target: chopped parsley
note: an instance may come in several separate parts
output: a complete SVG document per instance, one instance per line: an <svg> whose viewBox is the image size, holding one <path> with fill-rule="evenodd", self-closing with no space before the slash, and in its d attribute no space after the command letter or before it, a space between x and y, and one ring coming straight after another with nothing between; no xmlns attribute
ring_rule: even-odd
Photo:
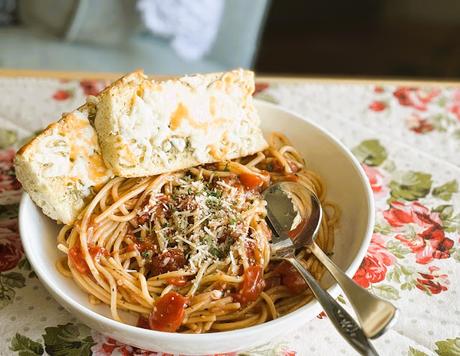
<svg viewBox="0 0 460 356"><path fill-rule="evenodd" d="M223 251L214 246L210 246L212 247L209 247L209 253L210 253L215 257L219 258L223 258L225 256L223 252Z"/></svg>
<svg viewBox="0 0 460 356"><path fill-rule="evenodd" d="M145 259L151 259L153 255L153 251L149 250L141 252L141 256Z"/></svg>

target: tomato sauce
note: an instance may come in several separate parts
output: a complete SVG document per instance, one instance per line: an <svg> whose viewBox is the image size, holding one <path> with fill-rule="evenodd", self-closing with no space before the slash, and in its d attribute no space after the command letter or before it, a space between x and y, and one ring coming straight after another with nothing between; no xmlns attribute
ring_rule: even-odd
<svg viewBox="0 0 460 356"><path fill-rule="evenodd" d="M148 321L150 329L154 330L170 332L174 332L178 330L182 322L185 315L185 309L188 299L175 292L169 292L156 301L152 312L150 313Z"/></svg>
<svg viewBox="0 0 460 356"><path fill-rule="evenodd" d="M189 282L186 278L182 277L173 277L175 278L170 278L166 279L167 283L176 286L181 287L186 286Z"/></svg>
<svg viewBox="0 0 460 356"><path fill-rule="evenodd" d="M86 274L89 273L89 268L84 258L80 247L78 246L74 246L70 248L68 252L68 256L72 264L78 272L82 274Z"/></svg>
<svg viewBox="0 0 460 356"><path fill-rule="evenodd" d="M243 280L241 287L237 295L236 294L236 298L242 305L247 304L256 300L264 289L265 285L265 282L263 278L263 267L259 265L255 265L249 267L244 271Z"/></svg>
<svg viewBox="0 0 460 356"><path fill-rule="evenodd" d="M161 254L153 257L151 263L153 275L157 275L169 272L176 271L181 268L185 265L186 261L183 251L177 248L172 248Z"/></svg>
<svg viewBox="0 0 460 356"><path fill-rule="evenodd" d="M261 188L264 182L258 175L247 173L242 173L238 176L241 182L247 189L252 189L250 190Z"/></svg>
<svg viewBox="0 0 460 356"><path fill-rule="evenodd" d="M150 329L149 320L149 318L145 317L141 315L140 315L138 319L137 324L136 326L142 328L146 329Z"/></svg>
<svg viewBox="0 0 460 356"><path fill-rule="evenodd" d="M147 212L137 217L137 221L138 225L142 225L146 223L150 218L150 214Z"/></svg>
<svg viewBox="0 0 460 356"><path fill-rule="evenodd" d="M266 167L268 171L273 172L279 173L284 172L284 167L279 160L276 159L272 159L267 165L267 167Z"/></svg>
<svg viewBox="0 0 460 356"><path fill-rule="evenodd" d="M307 289L307 285L303 278L300 274L289 262L283 261L275 268L275 272L280 275L281 280L281 284L287 287L290 292L294 294L297 294Z"/></svg>
<svg viewBox="0 0 460 356"><path fill-rule="evenodd" d="M89 267L84 257L80 246L74 246L69 249L68 256L72 264L77 270L80 274L88 274L90 271ZM95 261L99 262L101 254L107 257L111 254L104 248L93 244L88 244L88 250L91 256Z"/></svg>
<svg viewBox="0 0 460 356"><path fill-rule="evenodd" d="M281 283L281 278L278 276L274 277L272 277L268 279L265 279L265 286L264 290L268 290L276 286L279 286Z"/></svg>
<svg viewBox="0 0 460 356"><path fill-rule="evenodd" d="M290 168L293 174L294 173L295 173L299 171L300 170L298 166L293 162L289 160L287 161Z"/></svg>
<svg viewBox="0 0 460 356"><path fill-rule="evenodd" d="M155 252L159 249L158 248L156 244L151 238L148 237L139 242L135 242L135 246L137 247L138 251L142 253L142 252L149 251Z"/></svg>
<svg viewBox="0 0 460 356"><path fill-rule="evenodd" d="M298 180L298 176L294 174L287 174L283 176L282 179L284 181L297 182Z"/></svg>
<svg viewBox="0 0 460 356"><path fill-rule="evenodd" d="M89 252L93 259L94 259L97 261L101 260L100 259L100 256L103 255L106 257L107 257L110 255L108 251L104 248L93 244L88 244L88 248Z"/></svg>

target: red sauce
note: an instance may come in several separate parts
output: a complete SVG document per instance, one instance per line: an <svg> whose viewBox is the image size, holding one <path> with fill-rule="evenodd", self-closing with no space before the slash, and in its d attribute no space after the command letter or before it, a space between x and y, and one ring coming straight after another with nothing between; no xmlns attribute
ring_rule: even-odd
<svg viewBox="0 0 460 356"><path fill-rule="evenodd" d="M254 242L250 241L246 241L245 244L246 255L248 259L248 263L253 266L256 262L256 246Z"/></svg>
<svg viewBox="0 0 460 356"><path fill-rule="evenodd" d="M147 251L151 251L154 252L157 250L157 246L152 240L152 239L147 237L140 242L136 242L135 244L140 253Z"/></svg>
<svg viewBox="0 0 460 356"><path fill-rule="evenodd" d="M284 167L279 160L275 159L273 159L268 165L267 169L272 172L276 172L279 173L284 172Z"/></svg>
<svg viewBox="0 0 460 356"><path fill-rule="evenodd" d="M238 176L242 184L248 189L256 189L261 188L264 182L260 177L254 174L246 173L242 173Z"/></svg>
<svg viewBox="0 0 460 356"><path fill-rule="evenodd" d="M297 182L298 180L298 179L297 175L293 174L287 174L282 177L283 182L284 181L286 181Z"/></svg>
<svg viewBox="0 0 460 356"><path fill-rule="evenodd" d="M281 279L278 275L278 277L274 277L267 279L265 279L265 286L264 290L268 290L276 286L279 286L281 283Z"/></svg>
<svg viewBox="0 0 460 356"><path fill-rule="evenodd" d="M138 216L136 220L138 225L143 225L150 220L151 220L152 215L157 216L164 213L164 212L168 210L168 208L167 204L170 200L170 197L165 195L160 195L156 197L156 204L153 208L154 212L145 212L141 215Z"/></svg>
<svg viewBox="0 0 460 356"><path fill-rule="evenodd" d="M144 224L149 220L150 216L151 215L147 212L137 217L137 222L139 225L143 225Z"/></svg>
<svg viewBox="0 0 460 356"><path fill-rule="evenodd" d="M189 282L188 280L183 277L176 277L174 278L170 278L166 280L168 284L169 284L180 287L187 285Z"/></svg>
<svg viewBox="0 0 460 356"><path fill-rule="evenodd" d="M104 248L93 244L88 244L88 248L89 252L93 259L99 261L101 255L103 255L106 257L108 257L110 255L108 251Z"/></svg>
<svg viewBox="0 0 460 356"><path fill-rule="evenodd" d="M287 287L290 292L294 294L297 294L307 289L306 283L300 274L289 262L283 261L276 267L275 271L280 275L281 279L281 284Z"/></svg>
<svg viewBox="0 0 460 356"><path fill-rule="evenodd" d="M295 173L299 171L300 170L298 166L294 163L292 161L288 160L288 164L293 174L294 173Z"/></svg>
<svg viewBox="0 0 460 356"><path fill-rule="evenodd" d="M82 274L85 274L89 273L89 268L84 258L80 247L78 246L74 246L69 249L68 254L70 260L72 264L78 272Z"/></svg>
<svg viewBox="0 0 460 356"><path fill-rule="evenodd" d="M140 315L137 322L137 327L143 328L146 329L150 329L149 320L149 318L145 317L141 315Z"/></svg>
<svg viewBox="0 0 460 356"><path fill-rule="evenodd" d="M132 243L133 244L129 244L126 248L127 251L131 252L136 250L136 244Z"/></svg>
<svg viewBox="0 0 460 356"><path fill-rule="evenodd" d="M187 303L187 299L181 295L175 292L169 292L157 300L149 317L149 329L170 332L175 332L180 326L185 314L185 307Z"/></svg>
<svg viewBox="0 0 460 356"><path fill-rule="evenodd" d="M152 271L154 275L157 275L169 272L178 270L184 266L186 262L185 257L183 253L180 249L174 248L175 249L170 249L163 253L159 255L153 257L151 262L152 266Z"/></svg>
<svg viewBox="0 0 460 356"><path fill-rule="evenodd" d="M90 272L90 270L87 264L80 246L74 246L69 249L68 255L72 265L76 268L78 272L82 274L86 274ZM108 258L109 254L105 248L92 244L88 244L88 250L91 256L95 261L99 262L100 256L103 255Z"/></svg>
<svg viewBox="0 0 460 356"><path fill-rule="evenodd" d="M259 265L255 265L247 268L244 272L244 279L241 287L236 297L236 298L240 303L245 304L255 301L259 296L264 289L265 285L265 282L263 278L263 267Z"/></svg>

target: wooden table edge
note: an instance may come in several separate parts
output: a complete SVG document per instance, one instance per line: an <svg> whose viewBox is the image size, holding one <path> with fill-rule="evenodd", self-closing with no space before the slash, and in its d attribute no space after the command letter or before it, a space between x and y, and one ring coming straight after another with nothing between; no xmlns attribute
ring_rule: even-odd
<svg viewBox="0 0 460 356"><path fill-rule="evenodd" d="M311 76L279 75L268 75L263 73L257 74L256 78L258 82L279 83L313 83L336 84L388 84L403 85L426 86L460 87L460 80L454 80L434 79L430 78L426 79L397 78L375 77L328 76ZM63 79L100 79L113 80L122 77L123 73L103 72L67 71L34 70L18 69L8 69L0 68L0 77L25 77L40 78ZM152 77L160 80L175 77L170 75L149 75Z"/></svg>

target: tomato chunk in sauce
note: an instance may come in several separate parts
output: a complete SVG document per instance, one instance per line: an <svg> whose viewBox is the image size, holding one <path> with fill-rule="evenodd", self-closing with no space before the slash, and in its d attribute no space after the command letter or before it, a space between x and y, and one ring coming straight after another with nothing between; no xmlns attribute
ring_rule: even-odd
<svg viewBox="0 0 460 356"><path fill-rule="evenodd" d="M92 257L97 261L99 261L101 255L103 255L106 257L108 257L110 255L106 249L102 247L94 245L95 244L89 244L88 247L89 252Z"/></svg>
<svg viewBox="0 0 460 356"><path fill-rule="evenodd" d="M290 292L294 294L297 294L307 289L307 285L303 278L300 274L289 262L283 261L277 266L275 270L280 276L281 280L281 284L287 287Z"/></svg>
<svg viewBox="0 0 460 356"><path fill-rule="evenodd" d="M248 189L256 189L261 188L264 182L258 175L247 173L240 173L239 178L244 187Z"/></svg>
<svg viewBox="0 0 460 356"><path fill-rule="evenodd" d="M177 248L172 248L161 254L153 257L151 261L153 275L157 275L173 271L176 271L184 266L186 262L184 254L181 250Z"/></svg>
<svg viewBox="0 0 460 356"><path fill-rule="evenodd" d="M188 299L175 292L169 292L158 299L155 303L153 310L150 314L148 320L150 329L160 331L173 332L177 331L180 327L185 314L185 307Z"/></svg>
<svg viewBox="0 0 460 356"><path fill-rule="evenodd" d="M244 272L242 285L236 297L236 298L240 303L245 304L255 301L259 296L264 289L265 283L263 276L263 267L259 265L254 265L248 267Z"/></svg>
<svg viewBox="0 0 460 356"><path fill-rule="evenodd" d="M70 248L68 252L68 256L72 264L78 272L82 274L86 274L89 272L89 268L83 256L83 254L80 247L78 246L74 246Z"/></svg>
<svg viewBox="0 0 460 356"><path fill-rule="evenodd" d="M68 254L70 260L72 264L77 270L80 274L86 274L90 272L88 265L84 257L80 246L74 246L69 249ZM109 255L108 251L104 248L93 244L88 244L88 251L91 256L95 261L99 262L101 254L108 258Z"/></svg>

